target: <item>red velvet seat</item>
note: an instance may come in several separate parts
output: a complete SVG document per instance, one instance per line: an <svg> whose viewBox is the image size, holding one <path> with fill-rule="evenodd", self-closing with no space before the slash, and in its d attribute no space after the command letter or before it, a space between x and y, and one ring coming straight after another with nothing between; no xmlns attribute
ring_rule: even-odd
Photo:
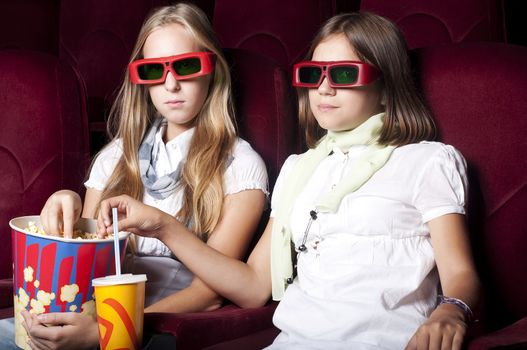
<svg viewBox="0 0 527 350"><path fill-rule="evenodd" d="M462 1L454 0L430 1L402 0L395 1L375 0L361 0L361 10L373 12L391 19L400 27L410 48L426 47L441 44L447 44L471 41L504 41L503 16L502 1L496 0L466 0Z"/></svg>
<svg viewBox="0 0 527 350"><path fill-rule="evenodd" d="M2 170L2 179L0 183L0 239L3 243L0 247L0 317L8 316L13 299L12 281L11 232L8 223L10 219L18 216L39 214L48 196L60 189L66 188L78 191L82 189L82 183L88 164L88 141L84 86L76 73L70 66L47 54L20 50L0 50L0 70L2 74L0 81L0 99L2 108L0 110L0 162Z"/></svg>
<svg viewBox="0 0 527 350"><path fill-rule="evenodd" d="M216 0L214 15L214 28L224 47L244 49L259 53L274 60L283 67L289 67L295 62L302 59L310 44L311 40L321 24L340 10L344 9L350 11L358 8L357 1L340 1L308 0L288 1L274 0L258 1Z"/></svg>
<svg viewBox="0 0 527 350"><path fill-rule="evenodd" d="M37 0L4 0L0 2L0 49L11 48L34 50L57 55L58 52L59 40L59 0L49 0L45 1Z"/></svg>
<svg viewBox="0 0 527 350"><path fill-rule="evenodd" d="M414 62L424 94L437 122L441 140L456 146L466 156L471 187L469 193L469 225L476 263L483 285L483 301L478 322L471 327L472 337L468 343L470 350L488 349L499 346L514 345L518 348L527 348L527 260L524 250L527 245L527 231L524 219L527 209L527 126L525 93L527 86L527 48L495 43L455 45L422 49L413 52ZM209 345L211 350L232 348L257 349L271 342L277 331L269 323L268 314L274 305L261 309L248 310L237 316L237 309L221 310L209 313L210 318L196 322L193 315L176 315L164 316L164 326L157 329L171 332L186 342L179 349L199 348L186 340L199 335L199 346ZM238 328L239 323L250 324L253 330L247 332L248 326ZM154 319L159 316L149 315L148 320Z"/></svg>
<svg viewBox="0 0 527 350"><path fill-rule="evenodd" d="M527 48L495 43L480 43L422 49L417 52L418 64L423 90L437 122L441 140L454 145L462 152L468 162L470 189L468 218L476 263L483 285L483 301L479 325L475 325L474 330L487 335L483 338L478 338L470 344L470 349L487 349L489 344L521 343L527 348L527 258L524 251L527 246L527 230L524 220L527 209L527 121L525 114L527 103L525 96L527 85ZM516 323L511 327L493 335L488 333Z"/></svg>

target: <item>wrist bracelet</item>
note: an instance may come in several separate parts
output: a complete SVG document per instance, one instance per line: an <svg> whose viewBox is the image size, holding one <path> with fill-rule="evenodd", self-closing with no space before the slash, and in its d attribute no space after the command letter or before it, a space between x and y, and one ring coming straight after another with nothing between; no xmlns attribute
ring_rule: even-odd
<svg viewBox="0 0 527 350"><path fill-rule="evenodd" d="M473 318L473 313L469 306L464 302L460 299L451 297L447 297L443 295L438 295L439 301L439 305L444 304L451 304L455 305L460 308L463 312L465 316L467 323L471 322Z"/></svg>

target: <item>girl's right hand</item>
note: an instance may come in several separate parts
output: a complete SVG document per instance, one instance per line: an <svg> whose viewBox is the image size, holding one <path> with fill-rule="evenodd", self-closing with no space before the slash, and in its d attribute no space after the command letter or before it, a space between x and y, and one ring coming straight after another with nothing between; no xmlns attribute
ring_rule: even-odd
<svg viewBox="0 0 527 350"><path fill-rule="evenodd" d="M154 207L145 204L126 195L122 195L101 201L97 225L97 233L101 238L113 232L113 227L112 208L117 208L118 212L118 231L127 231L141 236L158 238L161 239L162 234L167 226L178 222L173 217Z"/></svg>
<svg viewBox="0 0 527 350"><path fill-rule="evenodd" d="M41 223L46 234L59 236L63 230L65 238L73 238L73 227L79 218L82 210L82 202L80 196L75 192L68 190L62 190L56 192L49 197L42 210L40 215Z"/></svg>

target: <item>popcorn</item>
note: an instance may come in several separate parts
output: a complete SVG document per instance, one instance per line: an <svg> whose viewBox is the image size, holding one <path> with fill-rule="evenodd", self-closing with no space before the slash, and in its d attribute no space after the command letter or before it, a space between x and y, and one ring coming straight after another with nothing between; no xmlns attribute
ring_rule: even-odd
<svg viewBox="0 0 527 350"><path fill-rule="evenodd" d="M79 291L79 288L77 284L72 284L70 285L65 285L61 288L61 292L60 299L63 303L65 301L69 302L73 302L76 296Z"/></svg>
<svg viewBox="0 0 527 350"><path fill-rule="evenodd" d="M77 240L86 239L98 239L97 233L93 232L95 233L84 232L81 230L74 230L73 233L73 239L79 239ZM35 222L29 220L28 225L29 226L24 229L32 233L36 233L37 234L46 236L47 235L43 229L43 228L39 227ZM109 238L113 237L112 233L106 237ZM62 238L63 236L63 231L61 234Z"/></svg>
<svg viewBox="0 0 527 350"><path fill-rule="evenodd" d="M30 266L28 266L28 267L24 269L24 279L26 282L30 282L33 281L33 277L34 269Z"/></svg>
<svg viewBox="0 0 527 350"><path fill-rule="evenodd" d="M39 288L40 284L40 281L39 280L35 280L33 284L35 288Z"/></svg>
<svg viewBox="0 0 527 350"><path fill-rule="evenodd" d="M69 311L74 312L77 310L77 306L76 305L72 305L69 307Z"/></svg>

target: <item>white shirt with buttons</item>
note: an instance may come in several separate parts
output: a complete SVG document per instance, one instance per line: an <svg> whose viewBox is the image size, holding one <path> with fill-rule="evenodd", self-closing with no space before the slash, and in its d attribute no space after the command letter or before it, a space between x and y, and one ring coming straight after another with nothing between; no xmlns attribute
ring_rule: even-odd
<svg viewBox="0 0 527 350"><path fill-rule="evenodd" d="M396 148L387 163L360 188L344 197L336 213L318 213L309 230L306 240L307 251L298 253L298 275L293 284L289 285L274 315L274 323L282 332L269 349L403 349L413 334L435 308L439 281L427 222L444 214L453 213L463 214L467 189L466 164L461 154L451 146L436 142L423 142ZM302 244L311 212L319 198L334 188L344 177L353 172L355 163L364 150L365 146L353 146L346 155L337 149L321 162L293 204L290 224L296 248ZM282 192L285 180L298 159L298 155L292 155L284 162L273 193ZM280 196L272 195L272 208L276 207L275 199Z"/></svg>

